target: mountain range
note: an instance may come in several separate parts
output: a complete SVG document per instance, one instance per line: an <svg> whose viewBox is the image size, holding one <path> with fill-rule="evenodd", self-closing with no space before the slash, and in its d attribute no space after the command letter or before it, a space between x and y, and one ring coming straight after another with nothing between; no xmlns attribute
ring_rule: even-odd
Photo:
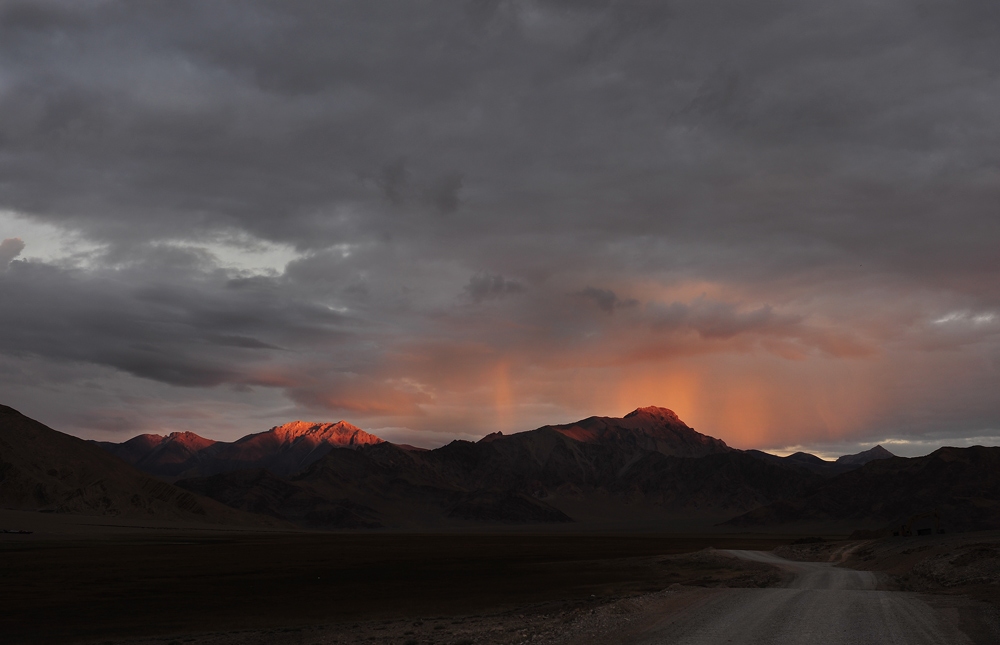
<svg viewBox="0 0 1000 645"><path fill-rule="evenodd" d="M503 525L572 525L581 530L673 530L720 525L726 530L778 530L823 523L833 530L888 525L931 508L947 517L945 524L956 529L1000 526L1000 448L943 449L916 460L896 457L880 446L830 462L804 452L782 457L754 450L738 450L692 429L667 408L646 407L619 418L600 416L508 435L493 433L476 442L457 440L431 451L387 442L348 423L289 423L230 442L213 441L191 433L139 436L122 443L87 442L56 432L5 407L0 415L0 503L6 507L88 513L159 514L170 517L209 516L236 522L251 518L312 528L430 530Z"/></svg>
<svg viewBox="0 0 1000 645"><path fill-rule="evenodd" d="M152 518L201 523L215 523L257 526L282 525L273 519L245 513L147 475L89 442L54 430L21 414L9 407L0 405L0 507L7 509L119 516L129 518Z"/></svg>
<svg viewBox="0 0 1000 645"><path fill-rule="evenodd" d="M229 443L211 441L189 433L165 436L143 435L120 444L102 443L103 447L149 473L175 481L178 486L237 508L313 527L330 528L380 527L419 528L489 523L609 523L639 526L653 522L669 525L693 518L712 524L787 497L805 494L827 477L858 466L796 455L786 459L757 451L740 451L688 427L672 410L646 406L619 418L594 416L570 424L549 426L510 435L495 432L476 442L458 440L432 451L388 443L343 421L336 424L291 423ZM890 454L882 448L855 456L858 463Z"/></svg>

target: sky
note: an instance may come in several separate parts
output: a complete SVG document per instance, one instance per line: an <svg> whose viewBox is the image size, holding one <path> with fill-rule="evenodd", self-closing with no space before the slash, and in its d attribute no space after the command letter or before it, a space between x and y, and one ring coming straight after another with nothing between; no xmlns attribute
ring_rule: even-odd
<svg viewBox="0 0 1000 645"><path fill-rule="evenodd" d="M924 454L941 445L1000 444L1000 44L1000 4L993 0L511 0L334 2L34 0L0 4L0 401L69 434L106 441L183 430L226 441L294 419L351 422L386 439L428 446L657 405L673 409L693 428L740 448L844 454L881 442L898 455Z"/></svg>

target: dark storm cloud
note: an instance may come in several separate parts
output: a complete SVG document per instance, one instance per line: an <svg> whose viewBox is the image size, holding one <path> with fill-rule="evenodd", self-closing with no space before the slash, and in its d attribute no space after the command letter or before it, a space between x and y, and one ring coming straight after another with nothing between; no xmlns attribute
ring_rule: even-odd
<svg viewBox="0 0 1000 645"><path fill-rule="evenodd" d="M0 52L6 71L2 104L8 205L68 224L107 239L145 235L184 233L234 225L260 236L310 247L389 234L479 244L483 233L553 231L670 235L682 240L764 244L785 267L802 263L773 245L775 232L833 245L839 263L856 253L885 270L919 269L929 249L910 223L944 216L996 235L996 224L978 217L980 205L997 196L997 186L962 177L969 168L997 166L989 77L954 62L968 45L933 19L941 3L901 1L828 10L824 3L744 3L552 2L471 3L466 12L438 3L402 3L378 8L359 5L172 3L151 7L124 3L28 5L9 3ZM940 243L974 248L959 270L987 260L987 250L945 234ZM989 9L971 1L958 14L989 19ZM384 211L385 200L413 211L402 221ZM459 225L433 217L460 209L469 220ZM893 235L892 249L872 248L871 240ZM372 183L355 180L363 168L376 169ZM923 52L930 36L937 49Z"/></svg>
<svg viewBox="0 0 1000 645"><path fill-rule="evenodd" d="M524 290L523 285L515 280L507 279L503 275L481 272L472 276L463 289L474 302L504 297L508 295L520 293Z"/></svg>
<svg viewBox="0 0 1000 645"><path fill-rule="evenodd" d="M5 4L0 10L0 24L5 29L12 31L49 31L78 25L78 21L71 11L55 6L47 6L41 3L18 2Z"/></svg>
<svg viewBox="0 0 1000 645"><path fill-rule="evenodd" d="M428 189L426 193L427 200L436 207L441 212L446 214L455 212L458 208L460 203L459 191L461 190L463 183L463 176L459 173L450 173L436 179Z"/></svg>
<svg viewBox="0 0 1000 645"><path fill-rule="evenodd" d="M598 308L608 313L612 313L617 309L625 307L634 307L640 303L635 299L629 298L623 299L619 298L615 292L611 290L592 287L585 288L574 295L591 300Z"/></svg>
<svg viewBox="0 0 1000 645"><path fill-rule="evenodd" d="M691 328L704 338L729 338L748 331L757 331L765 329L787 329L801 323L801 316L777 316L771 307L766 305L749 311L740 311L733 303L715 302L704 299L699 299L689 304L677 302L662 306L652 305L654 328L661 329Z"/></svg>
<svg viewBox="0 0 1000 645"><path fill-rule="evenodd" d="M172 266L172 276L158 273L172 262L109 271L91 272L61 269L24 261L14 266L0 283L0 300L18 305L0 308L0 351L16 355L35 355L49 359L84 362L113 367L143 378L179 386L198 387L222 385L277 385L261 366L281 360L271 356L279 343L294 348L308 342L312 348L333 347L346 343L355 336L358 322L302 299L286 298L270 289L224 290L218 276Z"/></svg>
<svg viewBox="0 0 1000 645"><path fill-rule="evenodd" d="M827 360L884 360L906 372L905 352L996 355L1000 260L1000 118L1000 41L993 37L1000 15L991 0L784 1L496 0L353 3L269 2L0 2L0 210L77 234L94 250L86 263L17 261L14 242L0 246L0 296L21 306L0 312L4 353L102 365L155 381L189 387L272 385L303 406L383 413L432 409L465 387L489 390L487 380L450 379L441 356L495 381L516 356L531 355L520 375L565 384L560 365L610 364L609 354L659 357L664 363L722 348L802 359L816 348ZM258 273L236 270L199 245L226 245L252 257L255 243L293 249L298 255ZM987 391L996 375L967 357L974 392ZM554 387L536 407L565 405ZM973 422L1000 418L988 405Z"/></svg>
<svg viewBox="0 0 1000 645"><path fill-rule="evenodd" d="M383 191L387 199L394 204L399 204L403 202L407 181L407 171L405 158L401 158L383 166L379 179L379 185Z"/></svg>

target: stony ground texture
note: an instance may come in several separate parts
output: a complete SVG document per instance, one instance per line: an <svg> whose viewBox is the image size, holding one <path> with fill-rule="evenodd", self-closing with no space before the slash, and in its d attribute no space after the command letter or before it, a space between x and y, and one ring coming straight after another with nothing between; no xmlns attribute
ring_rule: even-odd
<svg viewBox="0 0 1000 645"><path fill-rule="evenodd" d="M414 620L407 619L371 621L340 625L316 625L262 630L234 631L121 641L116 641L114 645L325 645L339 643L361 643L415 645L460 645L489 644L493 645L597 643L622 642L623 634L637 631L637 627L647 621L648 614L669 605L683 602L707 591L700 588L678 586L661 592L607 602L599 600L574 603L570 606L530 606L503 613L467 616L443 616Z"/></svg>
<svg viewBox="0 0 1000 645"><path fill-rule="evenodd" d="M114 645L317 645L357 643L412 645L460 645L571 644L590 645L631 642L664 615L672 614L700 601L718 589L735 588L759 588L779 584L785 579L781 571L768 563L735 558L729 553L707 549L696 553L657 558L662 563L688 572L701 571L701 575L658 592L619 598L593 598L569 602L533 604L496 612L464 616L441 616L412 619L364 621L347 624L312 625L260 630L241 630L114 641Z"/></svg>
<svg viewBox="0 0 1000 645"><path fill-rule="evenodd" d="M966 595L1000 607L1000 531L959 534L909 537L889 537L876 540L804 543L778 547L774 552L788 560L828 562L853 569L875 571L886 588L950 595Z"/></svg>
<svg viewBox="0 0 1000 645"><path fill-rule="evenodd" d="M115 645L326 645L334 643L420 645L524 644L581 645L669 645L796 643L847 645L872 642L959 645L1000 643L1000 612L996 604L970 599L967 593L997 589L997 536L981 534L900 540L818 542L778 548L783 557L767 552L703 550L695 553L651 558L657 565L683 573L683 584L672 583L660 591L526 604L466 615L400 616L354 622L314 623L264 629L235 629L101 642Z"/></svg>

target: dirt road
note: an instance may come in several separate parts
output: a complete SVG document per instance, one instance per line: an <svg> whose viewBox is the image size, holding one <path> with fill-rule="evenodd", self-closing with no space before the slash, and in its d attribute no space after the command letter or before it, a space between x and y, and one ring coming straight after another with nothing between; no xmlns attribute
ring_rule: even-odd
<svg viewBox="0 0 1000 645"><path fill-rule="evenodd" d="M836 568L829 563L793 562L765 552L751 551L730 551L735 556L779 566L790 575L785 588L729 589L707 598L704 603L666 619L636 641L637 645L723 645L758 645L805 644L809 645L914 644L962 645L972 641L913 593L876 590L876 576L870 572Z"/></svg>

